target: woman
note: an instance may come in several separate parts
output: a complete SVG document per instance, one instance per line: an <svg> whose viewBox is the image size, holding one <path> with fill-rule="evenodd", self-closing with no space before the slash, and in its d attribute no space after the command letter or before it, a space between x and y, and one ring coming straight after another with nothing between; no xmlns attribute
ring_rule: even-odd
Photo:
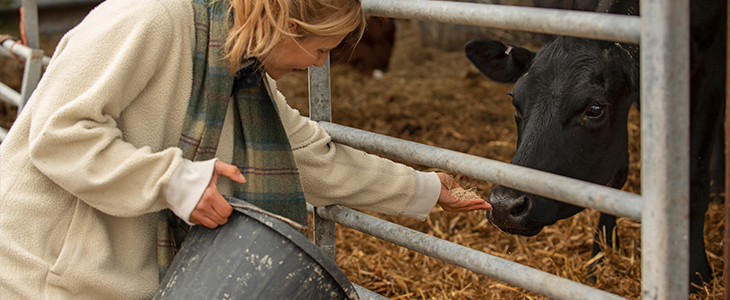
<svg viewBox="0 0 730 300"><path fill-rule="evenodd" d="M337 203L360 209L424 219L437 202L448 212L492 208L481 199L459 202L450 197L446 189L457 186L444 174L418 172L408 167L333 142L321 128L288 106L275 86L275 79L312 65L322 66L329 52L351 31L362 31L364 16L358 0L108 0L101 4L61 40L41 82L0 148L0 294L5 299L138 299L151 298L158 285L158 244L164 247L168 219L160 218L168 208L184 222L214 228L225 223L233 210L220 193L246 200L273 212L301 221L306 217L303 199L318 207ZM158 227L164 238L158 241Z"/></svg>

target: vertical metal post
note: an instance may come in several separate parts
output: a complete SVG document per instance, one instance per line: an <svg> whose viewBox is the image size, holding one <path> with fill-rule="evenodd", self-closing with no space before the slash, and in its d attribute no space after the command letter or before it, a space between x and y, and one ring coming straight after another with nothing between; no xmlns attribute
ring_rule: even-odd
<svg viewBox="0 0 730 300"><path fill-rule="evenodd" d="M18 112L19 114L37 86L41 76L43 64L42 60L44 55L43 50L31 48L31 57L26 59L23 74L20 94L21 96L20 102L18 106Z"/></svg>
<svg viewBox="0 0 730 300"><path fill-rule="evenodd" d="M23 16L23 25L25 33L25 37L27 41L27 47L36 49L40 49L39 36L38 14L37 5L37 0L22 0Z"/></svg>
<svg viewBox="0 0 730 300"><path fill-rule="evenodd" d="M689 0L641 0L641 14L642 23L641 44L641 103L642 211L642 300L686 299L689 291L689 191L689 14Z"/></svg>
<svg viewBox="0 0 730 300"><path fill-rule="evenodd" d="M332 122L330 75L330 61L329 56L324 66L320 67L311 66L308 68L309 84L309 95L310 119L316 121L323 121ZM313 216L313 226L312 230L314 243L327 255L334 259L336 251L335 244L336 239L335 224L333 221L326 220L320 217L317 213L317 208L315 206Z"/></svg>
<svg viewBox="0 0 730 300"><path fill-rule="evenodd" d="M23 25L25 37L27 42L26 46L32 49L32 53L31 57L26 59L23 74L20 94L21 96L20 103L18 106L18 113L19 113L37 86L41 76L43 63L42 64L43 52L40 48L37 4L37 0L22 0L23 16Z"/></svg>

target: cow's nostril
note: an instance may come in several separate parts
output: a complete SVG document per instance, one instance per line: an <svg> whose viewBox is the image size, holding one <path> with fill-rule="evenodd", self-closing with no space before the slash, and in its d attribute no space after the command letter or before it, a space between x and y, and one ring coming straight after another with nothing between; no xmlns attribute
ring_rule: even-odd
<svg viewBox="0 0 730 300"><path fill-rule="evenodd" d="M530 200L528 196L522 195L518 200L510 211L510 215L513 216L520 216L527 213L527 212L529 208L529 204Z"/></svg>

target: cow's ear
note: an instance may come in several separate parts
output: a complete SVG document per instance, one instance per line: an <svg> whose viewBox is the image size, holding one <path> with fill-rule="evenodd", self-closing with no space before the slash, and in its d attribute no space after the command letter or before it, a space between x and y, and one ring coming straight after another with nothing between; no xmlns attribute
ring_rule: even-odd
<svg viewBox="0 0 730 300"><path fill-rule="evenodd" d="M513 83L528 71L528 70L536 53L524 48L507 46L498 41L486 39L479 39L468 42L465 46L466 57L485 75L492 80L503 83Z"/></svg>
<svg viewBox="0 0 730 300"><path fill-rule="evenodd" d="M636 47L632 45L625 45L618 43L608 43L605 49L603 58L607 65L614 66L615 68L608 71L614 72L609 77L623 79L631 91L637 91L640 87L639 82L640 76L638 60L634 59L634 55L638 55L638 51Z"/></svg>

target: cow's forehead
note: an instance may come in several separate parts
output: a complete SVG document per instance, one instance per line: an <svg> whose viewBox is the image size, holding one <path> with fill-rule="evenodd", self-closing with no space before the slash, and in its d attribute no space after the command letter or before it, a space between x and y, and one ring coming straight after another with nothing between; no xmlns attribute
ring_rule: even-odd
<svg viewBox="0 0 730 300"><path fill-rule="evenodd" d="M513 104L524 114L533 117L547 118L557 122L565 122L576 111L582 110L587 103L593 99L600 97L601 93L591 81L592 72L584 69L552 68L543 68L539 70L533 70L518 80L513 89Z"/></svg>
<svg viewBox="0 0 730 300"><path fill-rule="evenodd" d="M522 109L537 110L536 114L561 111L564 116L566 112L579 110L593 99L601 97L602 91L600 86L606 66L603 56L605 51L603 43L584 39L563 37L560 43L552 43L545 46L538 52L529 70L516 83L513 90L514 99L513 103Z"/></svg>
<svg viewBox="0 0 730 300"><path fill-rule="evenodd" d="M515 93L522 97L535 98L541 98L544 96L549 96L553 97L563 95L567 93L573 93L589 84L592 72L586 70L578 71L566 68L543 68L539 70L532 70L520 78L516 83L513 89L513 93Z"/></svg>

